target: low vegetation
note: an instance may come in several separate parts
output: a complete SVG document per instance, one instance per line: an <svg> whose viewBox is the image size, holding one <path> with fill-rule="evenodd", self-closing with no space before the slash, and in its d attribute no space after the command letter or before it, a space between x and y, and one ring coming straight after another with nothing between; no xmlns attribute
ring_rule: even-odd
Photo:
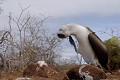
<svg viewBox="0 0 120 80"><path fill-rule="evenodd" d="M111 70L115 70L120 69L120 39L119 41L118 37L114 36L113 37L109 39L104 42L108 50L109 56L109 65Z"/></svg>

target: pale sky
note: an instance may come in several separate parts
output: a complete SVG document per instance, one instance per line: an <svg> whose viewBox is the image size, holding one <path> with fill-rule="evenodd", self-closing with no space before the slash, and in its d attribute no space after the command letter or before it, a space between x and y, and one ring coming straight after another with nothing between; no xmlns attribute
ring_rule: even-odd
<svg viewBox="0 0 120 80"><path fill-rule="evenodd" d="M1 5L0 3L0 5L4 11L2 12L4 13L0 14L0 26L1 28L7 26L8 22L8 16L10 12L11 12L14 17L18 15L19 14L21 9L20 8L19 4L21 4L22 7L25 8L30 5L31 5L28 9L28 10L32 15L39 16L40 14L44 14L46 16L53 16L49 18L45 24L46 24L46 27L50 29L51 33L56 33L57 31L62 25L70 23L75 23L86 26L90 27L93 31L95 31L98 36L103 40L110 38L110 36L103 34L101 36L100 31L105 31L106 27L108 28L112 28L112 29L116 30L120 29L120 0L5 0L5 2ZM73 47L65 46L64 50L64 55L67 56L74 55L75 53ZM68 40L64 40L66 41L62 44L65 45L69 44Z"/></svg>
<svg viewBox="0 0 120 80"><path fill-rule="evenodd" d="M120 13L119 6L120 8L120 0L5 0L4 4L2 6L5 12L10 13L8 12L12 12L14 13L19 12L20 9L18 4L20 3L23 7L23 8L28 6L31 5L31 7L29 9L30 12L34 14L44 13L45 12L47 14L51 14L52 16L59 17L73 16L78 15L80 16L90 14L94 14L104 16L119 15Z"/></svg>

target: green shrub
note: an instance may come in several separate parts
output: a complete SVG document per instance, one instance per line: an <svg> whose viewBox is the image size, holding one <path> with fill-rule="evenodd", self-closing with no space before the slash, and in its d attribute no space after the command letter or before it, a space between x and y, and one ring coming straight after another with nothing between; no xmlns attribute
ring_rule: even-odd
<svg viewBox="0 0 120 80"><path fill-rule="evenodd" d="M104 42L108 50L109 56L110 56L110 60L115 63L120 63L120 39L119 41L118 37L114 36L112 38L107 40Z"/></svg>

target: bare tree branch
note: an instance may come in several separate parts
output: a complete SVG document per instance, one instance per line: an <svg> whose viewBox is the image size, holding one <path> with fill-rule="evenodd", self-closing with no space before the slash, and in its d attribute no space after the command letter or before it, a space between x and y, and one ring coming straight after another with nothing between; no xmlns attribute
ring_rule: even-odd
<svg viewBox="0 0 120 80"><path fill-rule="evenodd" d="M10 37L11 35L9 31L5 31L7 32L3 33L3 36L2 36L0 44L2 44L2 43L5 39L6 41L9 33Z"/></svg>
<svg viewBox="0 0 120 80"><path fill-rule="evenodd" d="M118 36L116 37L120 38L120 30L119 29L115 30L111 28L108 28L106 27L105 31L98 31L102 34L106 34L110 36Z"/></svg>

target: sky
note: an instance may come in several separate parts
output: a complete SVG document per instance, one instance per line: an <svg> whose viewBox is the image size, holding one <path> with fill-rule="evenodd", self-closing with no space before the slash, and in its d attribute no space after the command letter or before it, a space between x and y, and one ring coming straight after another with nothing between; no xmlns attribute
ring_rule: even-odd
<svg viewBox="0 0 120 80"><path fill-rule="evenodd" d="M54 34L55 33L56 33L61 26L67 24L71 23L75 23L81 25L86 26L90 28L103 40L110 39L108 38L112 37L106 34L101 34L102 31L110 33L112 29L118 32L115 34L119 33L120 25L120 0L5 0L0 6L4 10L2 14L0 14L0 26L1 28L7 26L8 22L8 16L11 12L14 17L20 14L21 9L19 5L19 4L24 8L31 6L27 9L32 15L39 16L41 15L39 14L43 14L46 16L51 16L46 22L45 24L48 29L49 27L50 32ZM72 56L77 54L75 52L72 46L71 48L67 39L61 44L65 45L69 45L64 47L63 51L64 52L63 55L67 57Z"/></svg>

